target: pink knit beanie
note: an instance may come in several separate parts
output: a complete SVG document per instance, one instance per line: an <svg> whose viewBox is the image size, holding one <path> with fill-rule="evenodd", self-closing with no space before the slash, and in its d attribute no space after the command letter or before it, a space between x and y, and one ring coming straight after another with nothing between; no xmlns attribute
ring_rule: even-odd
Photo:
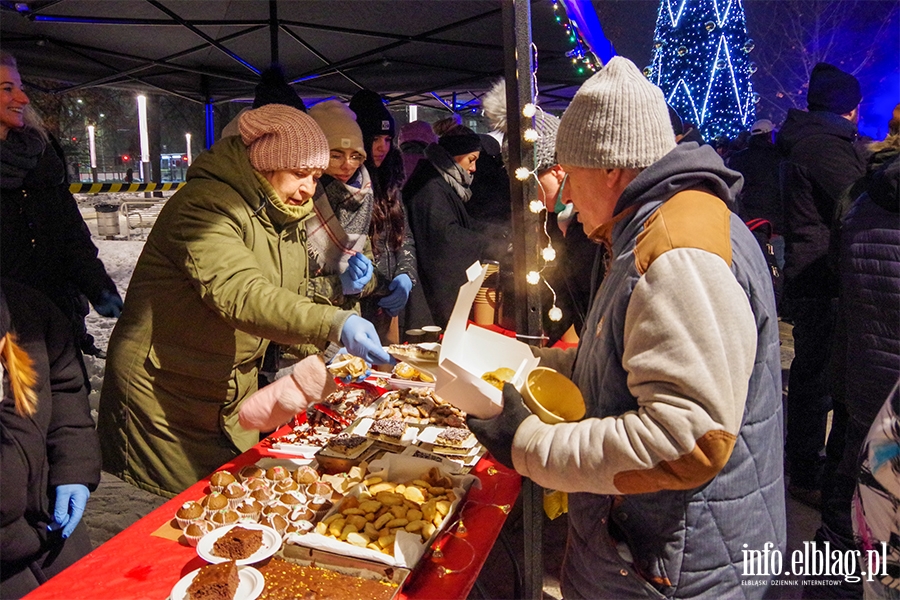
<svg viewBox="0 0 900 600"><path fill-rule="evenodd" d="M244 144L248 146L249 158L252 165L259 172L306 169L326 169L329 164L329 148L327 140L321 129L311 117L295 108L279 104L271 104L247 111L240 116L239 129Z"/></svg>

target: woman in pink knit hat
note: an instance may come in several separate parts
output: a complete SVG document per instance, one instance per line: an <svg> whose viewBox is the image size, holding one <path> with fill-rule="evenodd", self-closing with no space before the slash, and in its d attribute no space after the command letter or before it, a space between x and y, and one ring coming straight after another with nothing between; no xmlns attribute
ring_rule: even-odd
<svg viewBox="0 0 900 600"><path fill-rule="evenodd" d="M140 257L131 280L123 313L110 339L106 374L100 400L99 425L105 469L141 488L171 498L260 440L258 431L239 424L240 405L257 389L257 370L270 340L285 345L339 343L367 361L389 362L372 324L347 310L314 303L306 294L308 271L304 221L311 215L316 181L330 162L326 137L312 119L295 108L275 103L245 112L239 122L240 136L225 137L197 158L189 170L186 185L167 201ZM315 356L296 367L315 381L325 382L323 362Z"/></svg>

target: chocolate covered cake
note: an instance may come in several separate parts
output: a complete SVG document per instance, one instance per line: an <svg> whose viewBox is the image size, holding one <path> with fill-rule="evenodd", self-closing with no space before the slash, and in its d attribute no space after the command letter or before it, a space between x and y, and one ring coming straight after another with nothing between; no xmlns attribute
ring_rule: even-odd
<svg viewBox="0 0 900 600"><path fill-rule="evenodd" d="M241 560L249 557L259 549L262 545L262 531L258 529L249 529L239 526L235 526L222 536L213 544L212 555L219 557L227 558L231 560Z"/></svg>
<svg viewBox="0 0 900 600"><path fill-rule="evenodd" d="M199 572L193 580L187 590L187 599L192 600L231 600L235 597L239 584L239 577L236 564L232 560L223 563L206 565L200 568Z"/></svg>
<svg viewBox="0 0 900 600"><path fill-rule="evenodd" d="M407 424L401 420L387 418L389 419L379 419L373 422L368 432L370 436L376 439L390 443L399 444L407 428Z"/></svg>
<svg viewBox="0 0 900 600"><path fill-rule="evenodd" d="M331 439L328 444L327 449L335 454L343 456L350 456L359 451L362 445L368 442L366 437L344 432Z"/></svg>

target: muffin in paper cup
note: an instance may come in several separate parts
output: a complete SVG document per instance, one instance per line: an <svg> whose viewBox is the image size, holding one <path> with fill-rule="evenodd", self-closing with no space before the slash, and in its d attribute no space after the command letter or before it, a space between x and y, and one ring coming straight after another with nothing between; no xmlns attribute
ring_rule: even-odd
<svg viewBox="0 0 900 600"><path fill-rule="evenodd" d="M260 513L262 509L262 504L258 501L252 498L246 498L235 508L240 517L239 520L245 522L258 522Z"/></svg>
<svg viewBox="0 0 900 600"><path fill-rule="evenodd" d="M209 484L211 491L221 492L230 484L237 482L237 478L229 471L224 470L222 471L218 471L212 474Z"/></svg>
<svg viewBox="0 0 900 600"><path fill-rule="evenodd" d="M205 520L197 520L187 524L183 529L183 534L189 545L193 547L196 547L200 539L215 528L210 522Z"/></svg>
<svg viewBox="0 0 900 600"><path fill-rule="evenodd" d="M231 483L221 493L228 499L229 507L235 509L241 504L248 495L247 490L244 486L238 483Z"/></svg>
<svg viewBox="0 0 900 600"><path fill-rule="evenodd" d="M257 478L265 478L265 470L254 464L252 465L247 465L241 468L239 472L239 479L244 482L250 479Z"/></svg>
<svg viewBox="0 0 900 600"><path fill-rule="evenodd" d="M237 523L240 517L238 513L231 509L223 509L209 515L209 520L213 527L216 528Z"/></svg>
<svg viewBox="0 0 900 600"><path fill-rule="evenodd" d="M249 494L248 498L251 498L259 502L264 506L271 504L276 498L275 494L268 487L252 490Z"/></svg>
<svg viewBox="0 0 900 600"><path fill-rule="evenodd" d="M179 509L175 515L176 520L180 528L184 529L189 524L195 521L204 519L206 512L206 508L196 501L187 501Z"/></svg>

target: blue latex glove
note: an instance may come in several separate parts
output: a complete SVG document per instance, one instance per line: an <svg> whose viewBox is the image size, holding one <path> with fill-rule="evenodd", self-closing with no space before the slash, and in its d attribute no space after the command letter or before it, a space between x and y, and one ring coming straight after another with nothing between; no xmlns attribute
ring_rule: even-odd
<svg viewBox="0 0 900 600"><path fill-rule="evenodd" d="M383 348L379 337L372 323L356 315L351 315L344 324L340 338L341 342L350 354L364 359L368 364L391 364L395 362Z"/></svg>
<svg viewBox="0 0 900 600"><path fill-rule="evenodd" d="M411 278L406 274L398 274L391 282L389 286L390 294L384 297L378 302L378 306L382 307L391 317L397 316L406 303L413 285Z"/></svg>
<svg viewBox="0 0 900 600"><path fill-rule="evenodd" d="M62 528L62 535L64 539L69 537L80 521L84 512L90 493L86 486L79 484L65 484L56 487L56 497L53 517L54 521L48 525L48 530L53 531Z"/></svg>
<svg viewBox="0 0 900 600"><path fill-rule="evenodd" d="M102 290L99 301L93 305L96 312L102 316L110 318L118 318L122 312L123 302L119 294L108 290Z"/></svg>
<svg viewBox="0 0 900 600"><path fill-rule="evenodd" d="M364 374L355 379L351 374L339 379L342 383L347 384L356 382L360 382L368 378L371 373L371 364L367 363L367 368ZM334 363L338 356L351 354L342 346L337 352L333 358L327 363L330 365Z"/></svg>
<svg viewBox="0 0 900 600"><path fill-rule="evenodd" d="M364 254L357 253L349 258L347 269L339 275L344 295L352 295L359 294L370 280L374 272L374 268L372 263Z"/></svg>

